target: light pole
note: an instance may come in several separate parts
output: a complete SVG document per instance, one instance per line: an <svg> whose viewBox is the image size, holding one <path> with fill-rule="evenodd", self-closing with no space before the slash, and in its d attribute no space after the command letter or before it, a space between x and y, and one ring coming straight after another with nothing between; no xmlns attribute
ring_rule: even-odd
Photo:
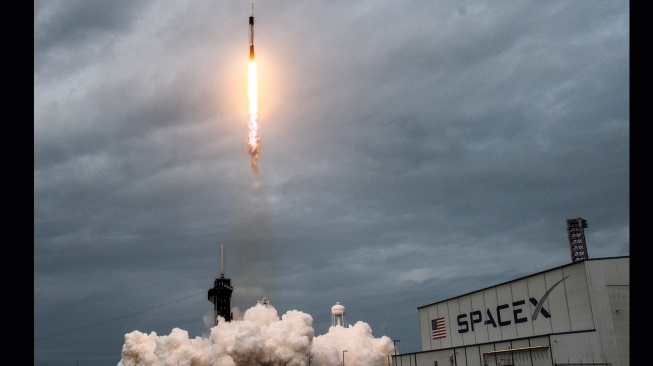
<svg viewBox="0 0 653 366"><path fill-rule="evenodd" d="M394 365L396 365L396 354L397 356L396 342L400 342L400 340L393 340L392 343L393 341L394 351L394 356L393 361L394 359Z"/></svg>
<svg viewBox="0 0 653 366"><path fill-rule="evenodd" d="M343 350L342 353L343 353L342 360L342 366L345 366L344 357L344 353L348 351L347 350Z"/></svg>

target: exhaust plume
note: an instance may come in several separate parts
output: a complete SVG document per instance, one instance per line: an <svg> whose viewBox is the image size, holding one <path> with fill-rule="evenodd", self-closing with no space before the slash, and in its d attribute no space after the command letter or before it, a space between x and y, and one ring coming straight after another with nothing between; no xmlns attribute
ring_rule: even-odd
<svg viewBox="0 0 653 366"><path fill-rule="evenodd" d="M260 140L258 132L258 87L254 47L254 25L253 4L251 0L250 0L249 7L250 11L249 20L249 56L248 83L249 105L249 111L250 117L248 122L249 132L247 141L249 146L248 151L251 157L251 165L252 169L255 173L258 172L258 168L257 164L260 154L261 149L260 144Z"/></svg>
<svg viewBox="0 0 653 366"><path fill-rule="evenodd" d="M249 146L248 151L251 157L251 165L252 169L255 173L258 172L258 168L257 164L260 154L261 149L258 128L258 88L256 66L255 61L249 61L248 80L249 108L250 117L248 123L249 132L247 142Z"/></svg>

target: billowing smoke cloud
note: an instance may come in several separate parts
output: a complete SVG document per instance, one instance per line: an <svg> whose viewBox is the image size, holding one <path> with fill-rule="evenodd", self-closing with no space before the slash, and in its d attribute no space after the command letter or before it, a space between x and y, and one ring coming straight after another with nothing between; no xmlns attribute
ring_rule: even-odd
<svg viewBox="0 0 653 366"><path fill-rule="evenodd" d="M226 322L222 319L211 329L208 338L197 337L190 340L188 332L175 327L168 336L159 336L154 332L147 334L137 331L126 334L119 366L262 366L272 365L303 366L307 365L324 366L336 366L342 364L343 355L347 366L387 366L394 351L392 340L386 336L374 338L371 327L367 323L359 321L352 325L345 327L339 325L330 327L327 334L314 337L313 319L310 315L296 310L289 310L280 319L276 310L271 304L259 303L244 313L243 319Z"/></svg>

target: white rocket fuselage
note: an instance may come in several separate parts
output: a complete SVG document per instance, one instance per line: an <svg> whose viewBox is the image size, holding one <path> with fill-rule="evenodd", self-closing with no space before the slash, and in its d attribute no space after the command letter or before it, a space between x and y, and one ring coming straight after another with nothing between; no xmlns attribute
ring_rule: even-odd
<svg viewBox="0 0 653 366"><path fill-rule="evenodd" d="M254 23L253 8L253 4L250 0L249 7L250 11L249 20L249 37L250 57L250 61L254 61L255 57L254 50Z"/></svg>

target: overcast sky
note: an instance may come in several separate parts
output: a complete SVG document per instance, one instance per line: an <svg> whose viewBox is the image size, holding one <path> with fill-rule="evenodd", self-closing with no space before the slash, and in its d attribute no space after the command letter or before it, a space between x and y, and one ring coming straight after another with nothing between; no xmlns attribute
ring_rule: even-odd
<svg viewBox="0 0 653 366"><path fill-rule="evenodd" d="M629 1L613 1L287 1L258 0L254 4L261 151L257 173L251 169L247 146L248 0L136 1L34 0L34 366L116 366L127 332L167 334L175 327L202 338L209 332L203 318L213 309L206 293L220 274L220 245L224 245L224 270L234 287L231 305L241 313L266 296L281 315L293 309L312 315L315 335L326 334L331 324L330 306L342 302L348 323L367 322L376 337L391 337L401 353L421 351L416 308L572 262L565 220L581 217L589 222L585 232L589 258L630 255L629 197Z"/></svg>

